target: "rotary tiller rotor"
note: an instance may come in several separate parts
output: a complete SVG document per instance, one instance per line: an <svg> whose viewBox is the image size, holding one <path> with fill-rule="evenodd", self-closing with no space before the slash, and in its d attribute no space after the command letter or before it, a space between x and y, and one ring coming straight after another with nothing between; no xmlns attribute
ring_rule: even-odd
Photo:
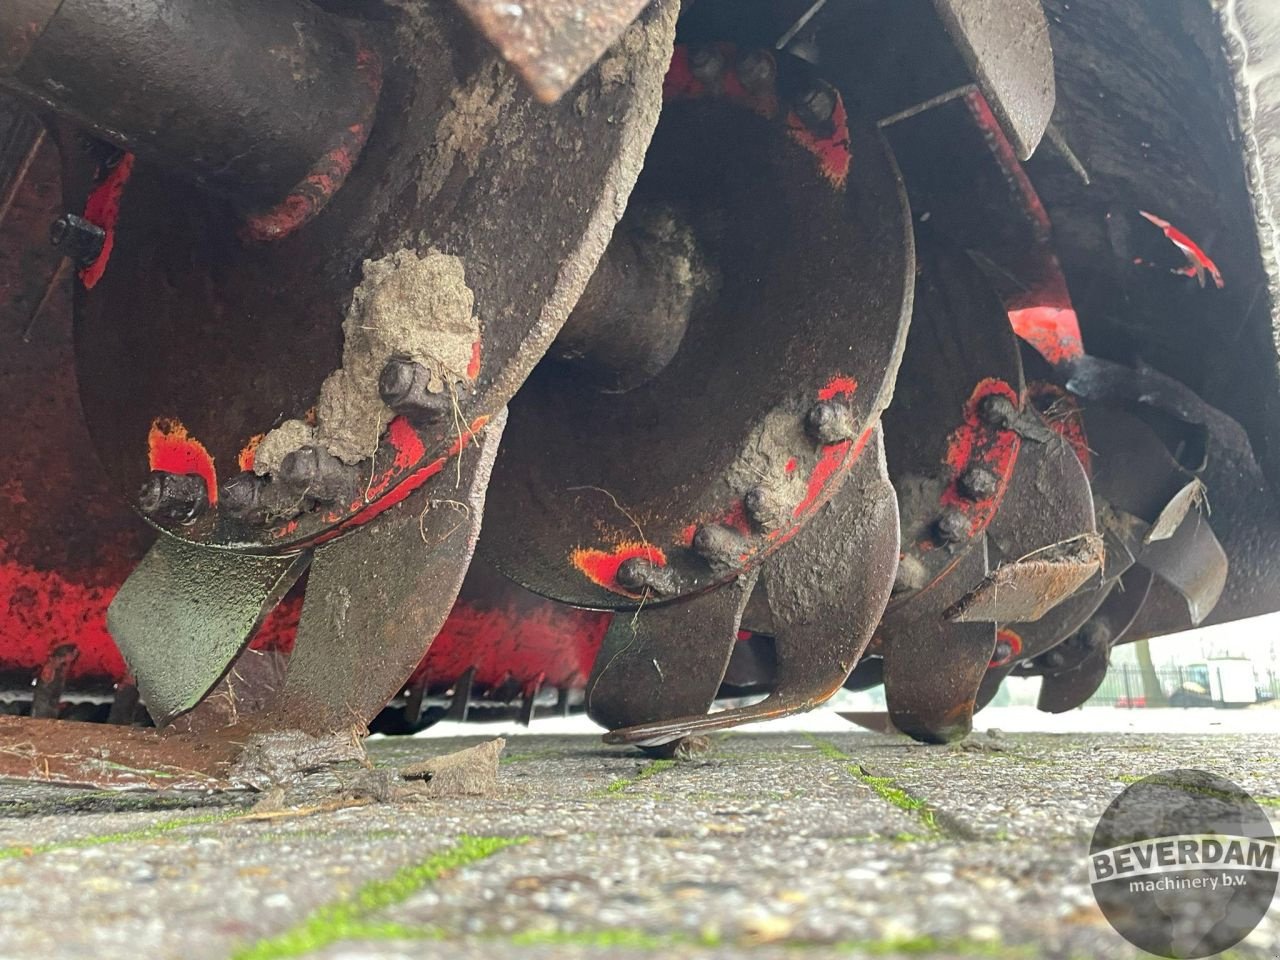
<svg viewBox="0 0 1280 960"><path fill-rule="evenodd" d="M320 52L348 43L362 114L349 122L304 104L288 104L343 133L299 187L269 210L250 204L239 180L217 184L176 157L205 155L178 137L154 144L129 134L133 104L80 90L47 104L59 113L124 131L121 151L89 166L66 133L64 196L87 195L82 219L104 236L96 255L83 254L77 294L77 359L81 397L99 456L162 535L113 601L109 624L154 717L163 722L194 707L224 673L263 617L309 565L311 595L345 597L340 612L326 599L305 605L279 711L269 722L320 731L370 719L412 671L453 603L474 545L504 404L552 339L586 282L640 166L670 48L673 9L659 3L635 25L608 78L588 78L576 102L534 106L494 56L471 44L439 45L455 29L446 11L418 12L394 24L340 22L316 11L290 29ZM66 20L85 32L100 26L88 14L63 7L23 63L23 69L65 70L59 29ZM154 78L158 91L187 99L192 94L163 70ZM249 3L202 5L201 15L230 17ZM173 666L175 623L187 652L180 671ZM506 227L511 217L541 237L536 245ZM326 78L342 57L307 69ZM195 113L217 113L226 103L200 101ZM238 51L237 71L249 69L253 48ZM361 651L356 635L379 647L378 657ZM266 196L270 185L246 173L254 189ZM273 8L259 42L285 10ZM332 93L318 81L305 94ZM158 93L135 110L155 109ZM173 58L198 53L165 48Z"/></svg>
<svg viewBox="0 0 1280 960"><path fill-rule="evenodd" d="M997 19L986 0L700 0L695 4L538 0L417 5L286 0L147 0L112 18L116 0L18 0L0 9L0 86L35 106L0 141L3 377L18 466L0 481L0 704L37 717L134 720L144 705L173 737L122 736L123 771L96 767L80 733L0 730L10 747L44 735L61 755L47 775L71 782L160 783L199 752L209 760L190 785L224 784L237 743L260 731L410 731L441 718L585 708L617 741L668 753L690 735L812 708L840 687L885 682L892 722L923 741L954 739L1007 675L1043 675L1042 708L1068 710L1096 690L1114 643L1273 609L1279 524L1263 470L1277 463L1265 424L1276 398L1248 393L1270 334L1245 301L1266 284L1242 190L1214 192L1238 147L1224 132L1219 80L1178 33L1199 23L1190 7L1176 29L1131 0L1003 0ZM68 285L75 287L75 366L84 431L71 378ZM709 713L716 699L750 692L764 701ZM1165 215L1210 238L1218 263ZM1135 121L1157 142L1139 156Z"/></svg>
<svg viewBox="0 0 1280 960"><path fill-rule="evenodd" d="M621 741L659 747L694 732L811 708L835 692L856 660L886 600L898 544L892 492L884 478L876 423L892 388L910 307L913 260L905 200L893 161L874 127L850 112L834 87L818 105L788 92L814 89L808 65L771 52L714 43L677 48L666 82L666 105L630 209L605 260L606 268L640 234L652 249L657 220L686 237L665 262L702 286L685 298L687 322L672 326L670 310L653 319L656 331L635 331L651 317L626 300L638 291L625 283L583 301L567 329L571 336L533 376L511 405L512 426L495 470L492 504L480 554L526 587L560 602L617 610L586 691L588 712ZM703 717L716 695L758 577L771 615L779 664L772 698L754 709ZM619 346L611 317L635 318L623 347L646 376L623 384L617 380Z"/></svg>

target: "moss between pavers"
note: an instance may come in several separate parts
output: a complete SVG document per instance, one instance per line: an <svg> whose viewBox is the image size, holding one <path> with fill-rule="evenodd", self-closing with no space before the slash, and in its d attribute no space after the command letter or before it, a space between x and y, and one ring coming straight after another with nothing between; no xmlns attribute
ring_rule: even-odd
<svg viewBox="0 0 1280 960"><path fill-rule="evenodd" d="M450 872L487 858L506 848L527 842L528 838L478 837L464 835L451 847L418 864L403 868L389 878L369 881L350 896L318 908L298 924L282 933L234 951L230 960L274 960L302 956L337 942L362 939L436 939L444 935L432 928L419 928L371 922L372 915L403 902L423 888Z"/></svg>
<svg viewBox="0 0 1280 960"><path fill-rule="evenodd" d="M896 784L892 778L873 776L832 743L809 735L808 738L825 758L841 762L851 775L868 786L882 799L896 807L918 817L930 838L942 836L944 832L937 820L935 811L923 800L914 796Z"/></svg>
<svg viewBox="0 0 1280 960"><path fill-rule="evenodd" d="M673 767L676 761L672 759L655 759L643 766L634 776L627 778L618 778L612 781L601 791L597 791L596 795L608 796L621 794L630 787Z"/></svg>
<svg viewBox="0 0 1280 960"><path fill-rule="evenodd" d="M28 857L58 850L87 848L112 844L152 840L178 829L224 821L242 813L238 809L195 817L168 820L135 830L103 834L63 841L57 841L41 844L19 845L0 848L0 861Z"/></svg>

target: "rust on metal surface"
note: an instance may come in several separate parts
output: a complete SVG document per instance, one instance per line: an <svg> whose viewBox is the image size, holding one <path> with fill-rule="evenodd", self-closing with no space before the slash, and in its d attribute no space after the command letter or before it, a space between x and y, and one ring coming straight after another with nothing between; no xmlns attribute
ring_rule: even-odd
<svg viewBox="0 0 1280 960"><path fill-rule="evenodd" d="M517 72L539 100L545 103L555 102L598 60L648 4L651 0L522 0L518 3L501 0L456 0L458 6Z"/></svg>
<svg viewBox="0 0 1280 960"><path fill-rule="evenodd" d="M1068 549L1062 549L1055 556L1037 557L1002 564L944 613L945 618L959 622L988 621L1006 623L1017 623L1037 621L1078 589L1101 569L1103 554L1101 538L1087 534Z"/></svg>

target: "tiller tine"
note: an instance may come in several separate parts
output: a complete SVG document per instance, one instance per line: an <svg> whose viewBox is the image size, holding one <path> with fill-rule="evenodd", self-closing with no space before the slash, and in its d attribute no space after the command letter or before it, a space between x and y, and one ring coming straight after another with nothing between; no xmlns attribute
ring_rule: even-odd
<svg viewBox="0 0 1280 960"><path fill-rule="evenodd" d="M447 469L396 507L346 537L319 548L312 567L296 641L280 702L265 721L269 726L320 734L365 726L401 688L428 651L457 598L478 539L489 477L506 421L505 410L487 424L474 451L469 447L459 455L457 470Z"/></svg>
<svg viewBox="0 0 1280 960"><path fill-rule="evenodd" d="M541 102L553 102L570 89L607 50L651 0L591 0L566 4L553 0L524 0L518 5L492 0L454 0L459 7L516 71Z"/></svg>
<svg viewBox="0 0 1280 960"><path fill-rule="evenodd" d="M970 733L977 692L996 649L996 625L988 622L959 623L946 620L945 613L954 601L954 584L981 580L987 572L986 540L980 536L935 583L912 597L912 601L888 612L879 629L892 638L883 645L885 692L890 720L897 729L923 742L947 743Z"/></svg>
<svg viewBox="0 0 1280 960"><path fill-rule="evenodd" d="M196 706L220 680L265 618L311 563L311 552L282 557L255 556L202 547L162 533L113 599L107 614L107 626L126 660L153 720L160 726Z"/></svg>
<svg viewBox="0 0 1280 960"><path fill-rule="evenodd" d="M1148 543L1140 556L1140 562L1174 588L1185 600L1191 625L1198 625L1206 619L1216 606L1223 592L1228 574L1228 557L1204 515L1196 510L1186 514L1171 536Z"/></svg>
<svg viewBox="0 0 1280 960"><path fill-rule="evenodd" d="M1088 622L1062 644L1032 662L1031 672L1044 671L1037 707L1048 713L1063 713L1082 705L1098 690L1108 670L1110 649L1121 641L1137 617L1148 596L1152 581L1152 572L1144 567L1132 567L1122 578Z"/></svg>
<svg viewBox="0 0 1280 960"><path fill-rule="evenodd" d="M892 599L869 650L883 656L883 676L890 717L897 728L923 741L944 742L968 733L976 694L997 643L994 621L965 622L946 618L958 601L988 577L988 531L1014 484L1021 450L1055 437L1026 405L1019 347L995 292L969 257L935 242L922 242L914 314L895 401L884 416L887 459L901 507L902 557Z"/></svg>
<svg viewBox="0 0 1280 960"><path fill-rule="evenodd" d="M691 715L617 729L606 735L606 742L648 745L808 711L828 700L842 685L865 648L887 604L896 572L899 543L897 500L888 478L878 426L847 481L811 522L764 564L761 575L776 657L775 680L771 693L760 703L706 715Z"/></svg>
<svg viewBox="0 0 1280 960"><path fill-rule="evenodd" d="M903 733L894 724L888 713L883 711L851 711L847 712L840 712L839 716L846 720L872 732L890 735Z"/></svg>
<svg viewBox="0 0 1280 960"><path fill-rule="evenodd" d="M609 740L653 747L677 741L687 734L808 708L833 692L853 665L879 610L897 539L879 469L877 422L891 394L909 319L914 259L909 210L893 158L875 125L851 112L836 89L814 78L810 65L787 55L717 43L677 48L666 82L664 110L633 199L589 288L543 364L511 404L511 429L495 468L493 498L480 554L521 585L559 602L617 611L586 691L589 716L613 730ZM726 672L752 585L760 570L779 597L776 695L758 710L705 717ZM845 538L867 548L872 571L855 604L812 582L846 555ZM840 510L823 510L865 462L868 473ZM869 526L844 533L857 517ZM804 561L781 560L793 548Z"/></svg>
<svg viewBox="0 0 1280 960"><path fill-rule="evenodd" d="M744 610L758 576L758 570L752 570L717 588L677 602L614 615L586 689L587 716L610 730L642 729L647 722L704 714L714 702L736 641ZM653 734L644 738L609 736L610 742L627 742L646 747L657 747L677 741L685 735L682 728L656 723Z"/></svg>

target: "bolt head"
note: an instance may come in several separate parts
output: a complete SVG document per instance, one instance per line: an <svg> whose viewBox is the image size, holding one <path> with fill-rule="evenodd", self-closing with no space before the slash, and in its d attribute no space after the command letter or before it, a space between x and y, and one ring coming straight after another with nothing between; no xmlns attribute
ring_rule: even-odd
<svg viewBox="0 0 1280 960"><path fill-rule="evenodd" d="M177 522L185 524L194 521L209 505L207 489L203 478L194 474L173 474L162 471L153 471L141 487L138 498L138 507L144 515L156 520Z"/></svg>
<svg viewBox="0 0 1280 960"><path fill-rule="evenodd" d="M622 563L617 570L615 577L619 585L630 590L640 590L647 586L652 576L654 564L648 559L643 557L632 557Z"/></svg>
<svg viewBox="0 0 1280 960"><path fill-rule="evenodd" d="M411 360L392 359L384 367L380 375L378 384L380 396L387 405L393 407L407 398L414 386L416 366Z"/></svg>
<svg viewBox="0 0 1280 960"><path fill-rule="evenodd" d="M749 53L739 60L737 66L737 75L744 88L756 94L768 92L776 83L776 62L766 51L757 50Z"/></svg>
<svg viewBox="0 0 1280 960"><path fill-rule="evenodd" d="M957 509L943 514L935 523L935 532L938 538L945 543L957 543L968 538L971 527L971 522L967 515Z"/></svg>
<svg viewBox="0 0 1280 960"><path fill-rule="evenodd" d="M139 509L147 516L153 516L158 513L162 505L164 497L164 473L159 471L153 471L139 489L138 500Z"/></svg>
<svg viewBox="0 0 1280 960"><path fill-rule="evenodd" d="M810 408L806 417L806 428L812 437L824 444L830 444L852 440L855 432L851 413L845 405L831 401L820 401Z"/></svg>
<svg viewBox="0 0 1280 960"><path fill-rule="evenodd" d="M245 471L231 478L222 485L219 494L219 507L231 516L244 516L253 510L258 504L263 480L250 471Z"/></svg>
<svg viewBox="0 0 1280 960"><path fill-rule="evenodd" d="M991 665L996 666L1002 666L1008 663L1014 653L1012 644L1004 640L1000 640L995 646L991 661Z"/></svg>
<svg viewBox="0 0 1280 960"><path fill-rule="evenodd" d="M308 484L318 478L320 472L319 455L316 447L304 447L288 454L282 459L278 471L279 479L285 482L299 484Z"/></svg>
<svg viewBox="0 0 1280 960"><path fill-rule="evenodd" d="M724 59L718 50L711 47L705 47L694 51L691 55L689 61L691 70L695 77L705 82L711 82L719 78L724 68Z"/></svg>
<svg viewBox="0 0 1280 960"><path fill-rule="evenodd" d="M796 113L806 124L817 125L828 123L833 116L837 101L835 90L823 82L818 82L804 91L797 99L795 107Z"/></svg>
<svg viewBox="0 0 1280 960"><path fill-rule="evenodd" d="M998 491L999 485L998 479L994 473L984 468L978 467L972 467L964 472L958 479L958 485L961 493L968 498L975 500L985 500L995 496Z"/></svg>
<svg viewBox="0 0 1280 960"><path fill-rule="evenodd" d="M1003 394L990 394L982 398L979 404L979 415L983 421L990 425L1002 428L1010 426L1017 418L1018 410L1013 401Z"/></svg>
<svg viewBox="0 0 1280 960"><path fill-rule="evenodd" d="M768 505L769 491L763 486L757 486L750 489L743 495L743 502L745 511L752 521L759 525L765 525L768 518Z"/></svg>

